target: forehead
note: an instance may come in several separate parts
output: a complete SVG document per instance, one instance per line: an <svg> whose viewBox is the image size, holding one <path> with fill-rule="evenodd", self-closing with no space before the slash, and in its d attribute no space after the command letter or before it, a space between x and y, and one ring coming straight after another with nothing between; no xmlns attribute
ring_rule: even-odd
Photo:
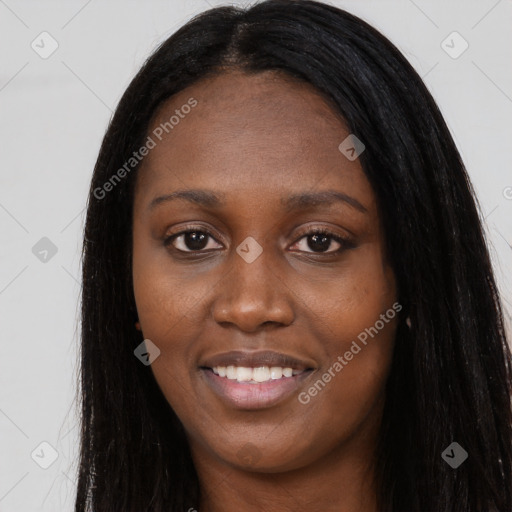
<svg viewBox="0 0 512 512"><path fill-rule="evenodd" d="M137 190L149 194L186 188L210 188L228 193L233 192L271 196L295 190L336 187L349 188L352 193L364 195L372 193L358 161L349 161L337 147L350 134L341 118L322 95L309 84L291 80L278 73L266 72L253 75L232 72L205 79L173 96L160 107L151 121L148 133L157 144L143 160L138 177ZM198 102L193 108L184 107L192 102Z"/></svg>

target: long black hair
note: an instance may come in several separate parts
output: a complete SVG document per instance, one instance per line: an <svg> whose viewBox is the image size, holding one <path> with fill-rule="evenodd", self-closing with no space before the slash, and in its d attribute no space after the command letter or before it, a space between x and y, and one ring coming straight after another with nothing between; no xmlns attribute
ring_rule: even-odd
<svg viewBox="0 0 512 512"><path fill-rule="evenodd" d="M83 247L81 386L81 447L76 512L184 511L199 504L200 489L182 425L158 387L149 366L142 365L132 352L143 339L133 325L137 318L132 282L132 208L136 166L106 191L105 184L144 143L151 118L165 99L206 77L236 69L251 74L272 70L315 86L367 148L359 159L376 195L386 236L387 252L397 280L400 302L411 321L410 329L402 321L398 328L377 453L378 510L390 512L478 512L512 511L512 384L511 357L504 330L502 311L474 194L463 163L439 110L416 71L385 37L360 19L336 7L309 0L266 0L247 9L220 6L198 15L165 41L145 63L122 97L103 140L91 182ZM454 441L468 453L468 459L454 470L440 455Z"/></svg>

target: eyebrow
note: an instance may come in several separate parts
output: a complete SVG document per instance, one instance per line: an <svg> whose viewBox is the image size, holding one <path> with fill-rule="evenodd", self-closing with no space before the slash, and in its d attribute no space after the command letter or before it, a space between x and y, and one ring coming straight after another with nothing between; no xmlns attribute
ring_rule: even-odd
<svg viewBox="0 0 512 512"><path fill-rule="evenodd" d="M186 190L179 190L170 194L165 195L154 198L150 203L147 210L151 210L163 203L178 199L183 199L205 207L214 208L222 206L224 202L219 195L213 192L201 189L190 189Z"/></svg>
<svg viewBox="0 0 512 512"><path fill-rule="evenodd" d="M337 202L343 202L365 214L368 210L358 200L344 193L333 190L327 190L318 192L305 192L292 195L286 198L281 198L281 204L285 207L286 213L297 209L304 209L313 206L329 206ZM208 190L200 189L188 189L186 190L179 190L170 194L159 196L153 199L148 206L148 210L152 210L159 205L177 199L183 199L201 206L212 208L218 208L225 205L224 194L220 195Z"/></svg>
<svg viewBox="0 0 512 512"><path fill-rule="evenodd" d="M286 212L301 208L304 209L308 207L321 205L325 207L337 202L343 202L351 206L355 209L363 213L369 211L358 200L344 193L333 190L324 190L326 191L314 192L316 193L306 192L292 195L282 201L286 208Z"/></svg>

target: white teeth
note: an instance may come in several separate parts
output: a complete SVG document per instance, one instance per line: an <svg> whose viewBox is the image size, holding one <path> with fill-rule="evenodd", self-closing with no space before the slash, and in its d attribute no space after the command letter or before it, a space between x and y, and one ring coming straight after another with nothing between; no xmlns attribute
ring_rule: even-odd
<svg viewBox="0 0 512 512"><path fill-rule="evenodd" d="M243 382L247 381L252 380L253 372L251 368L243 367L237 367L236 370L236 380L240 382L244 381Z"/></svg>
<svg viewBox="0 0 512 512"><path fill-rule="evenodd" d="M265 366L256 368L229 366L218 366L211 369L216 375L240 382L260 383L283 378L288 378L302 373L305 370L298 370L287 367L288 368L276 367L270 367Z"/></svg>
<svg viewBox="0 0 512 512"><path fill-rule="evenodd" d="M252 380L253 380L257 382L264 382L270 380L270 372L268 367L261 367L257 368L252 369Z"/></svg>
<svg viewBox="0 0 512 512"><path fill-rule="evenodd" d="M282 372L282 368L280 367L271 367L270 372L272 380L273 379L278 379L282 378L283 373Z"/></svg>
<svg viewBox="0 0 512 512"><path fill-rule="evenodd" d="M228 366L226 369L226 377L231 380L235 380L237 376L237 372L235 367L233 366Z"/></svg>

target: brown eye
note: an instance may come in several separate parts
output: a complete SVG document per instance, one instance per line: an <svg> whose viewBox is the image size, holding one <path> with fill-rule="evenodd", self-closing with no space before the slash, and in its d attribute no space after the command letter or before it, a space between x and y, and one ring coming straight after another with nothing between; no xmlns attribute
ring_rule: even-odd
<svg viewBox="0 0 512 512"><path fill-rule="evenodd" d="M325 254L331 254L339 252L348 246L348 241L335 234L325 230L317 230L319 229L306 232L294 245L299 251L312 253Z"/></svg>
<svg viewBox="0 0 512 512"><path fill-rule="evenodd" d="M164 242L166 246L171 245L179 251L186 252L193 252L218 248L215 246L210 246L209 242L214 240L212 236L208 232L199 230L187 230L170 236Z"/></svg>

